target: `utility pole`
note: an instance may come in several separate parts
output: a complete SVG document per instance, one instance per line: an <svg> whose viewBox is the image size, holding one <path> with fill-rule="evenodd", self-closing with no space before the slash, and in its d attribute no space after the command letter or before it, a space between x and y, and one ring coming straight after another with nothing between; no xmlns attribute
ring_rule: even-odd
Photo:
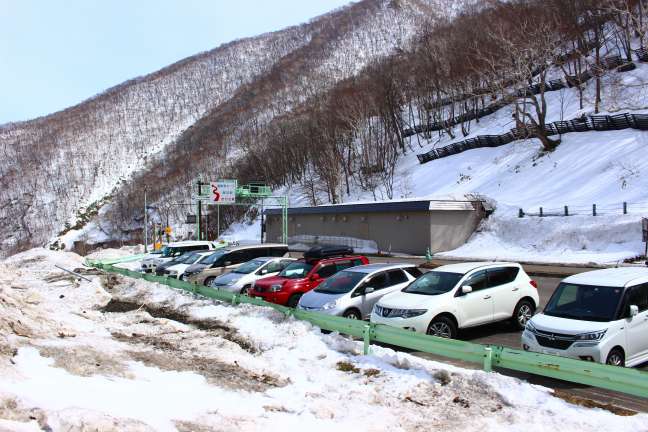
<svg viewBox="0 0 648 432"><path fill-rule="evenodd" d="M202 240L201 226L201 222L202 214L201 216L202 209L200 197L201 191L202 181L199 179L197 182L198 188L197 201L196 230L197 240Z"/></svg>
<svg viewBox="0 0 648 432"><path fill-rule="evenodd" d="M220 239L220 204L217 203L217 238L216 240Z"/></svg>
<svg viewBox="0 0 648 432"><path fill-rule="evenodd" d="M144 190L144 252L147 253L148 235L147 224L148 226L147 209L147 189L145 185Z"/></svg>
<svg viewBox="0 0 648 432"><path fill-rule="evenodd" d="M260 243L264 243L264 218L264 205L263 198L261 198L261 212L260 210L261 218L261 222Z"/></svg>

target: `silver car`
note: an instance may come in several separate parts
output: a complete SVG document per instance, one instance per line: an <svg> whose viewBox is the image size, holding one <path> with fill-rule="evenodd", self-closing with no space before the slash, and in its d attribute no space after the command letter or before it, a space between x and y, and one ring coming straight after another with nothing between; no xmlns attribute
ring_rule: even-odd
<svg viewBox="0 0 648 432"><path fill-rule="evenodd" d="M423 273L413 264L369 264L345 269L327 279L315 289L304 294L301 298L297 307L303 310L315 311L342 316L353 319L367 319L370 315L374 305L382 296L404 288Z"/></svg>

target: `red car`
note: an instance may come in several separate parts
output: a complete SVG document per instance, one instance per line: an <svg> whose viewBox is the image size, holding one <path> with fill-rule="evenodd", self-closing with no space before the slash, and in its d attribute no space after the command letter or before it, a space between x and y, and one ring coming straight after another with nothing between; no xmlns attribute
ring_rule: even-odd
<svg viewBox="0 0 648 432"><path fill-rule="evenodd" d="M296 307L302 295L316 287L327 278L344 269L370 263L365 256L353 255L353 250L349 248L331 247L314 247L305 253L303 258L288 265L282 272L275 276L257 280L249 291L248 295L262 298L266 301L291 307Z"/></svg>

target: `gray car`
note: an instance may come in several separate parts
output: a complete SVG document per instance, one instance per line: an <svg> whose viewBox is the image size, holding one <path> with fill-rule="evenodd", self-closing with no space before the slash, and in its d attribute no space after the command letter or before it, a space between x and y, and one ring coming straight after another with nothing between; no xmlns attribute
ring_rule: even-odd
<svg viewBox="0 0 648 432"><path fill-rule="evenodd" d="M367 319L370 315L374 305L382 296L404 288L423 273L413 264L369 264L346 269L339 272L329 278L313 290L306 293L302 296L297 307L303 310L317 311L329 314L342 316L353 319Z"/></svg>

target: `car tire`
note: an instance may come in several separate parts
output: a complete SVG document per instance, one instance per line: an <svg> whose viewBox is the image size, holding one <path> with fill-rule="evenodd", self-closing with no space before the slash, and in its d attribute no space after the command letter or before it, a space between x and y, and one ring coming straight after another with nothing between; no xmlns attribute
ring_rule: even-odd
<svg viewBox="0 0 648 432"><path fill-rule="evenodd" d="M513 312L512 319L514 327L518 330L524 330L529 319L534 315L535 311L535 306L532 301L524 299L519 301L515 307Z"/></svg>
<svg viewBox="0 0 648 432"><path fill-rule="evenodd" d="M302 297L302 293L298 293L291 295L287 303L287 306L292 308L296 308L298 304L301 297Z"/></svg>
<svg viewBox="0 0 648 432"><path fill-rule="evenodd" d="M251 286L250 285L246 285L240 290L240 294L244 295L248 295L249 290Z"/></svg>
<svg viewBox="0 0 648 432"><path fill-rule="evenodd" d="M608 365L624 367L625 365L625 356L623 350L617 347L612 349L608 354L606 360L606 364Z"/></svg>
<svg viewBox="0 0 648 432"><path fill-rule="evenodd" d="M204 280L203 285L210 286L210 288L212 283L215 279L215 277L209 277Z"/></svg>
<svg viewBox="0 0 648 432"><path fill-rule="evenodd" d="M426 334L434 336L452 339L456 338L457 334L457 327L453 320L448 317L444 316L440 316L435 318L429 325Z"/></svg>
<svg viewBox="0 0 648 432"><path fill-rule="evenodd" d="M343 317L349 319L357 320L361 320L362 318L360 312L356 309L349 309L343 313Z"/></svg>

